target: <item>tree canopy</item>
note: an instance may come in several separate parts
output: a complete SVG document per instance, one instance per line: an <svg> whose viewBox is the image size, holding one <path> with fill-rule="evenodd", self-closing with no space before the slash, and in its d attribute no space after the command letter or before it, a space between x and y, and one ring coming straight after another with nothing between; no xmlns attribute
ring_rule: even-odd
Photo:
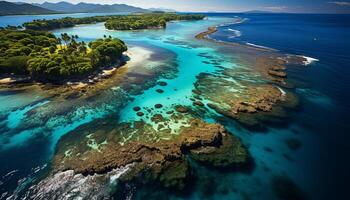
<svg viewBox="0 0 350 200"><path fill-rule="evenodd" d="M151 13L153 14L133 15L121 16L117 18L111 18L106 21L105 26L107 29L116 30L137 30L142 29L161 28L165 28L167 22L177 20L201 20L205 17L204 15L196 14L186 14L164 13Z"/></svg>
<svg viewBox="0 0 350 200"><path fill-rule="evenodd" d="M83 24L89 24L93 23L106 22L104 26L108 29L119 30L135 30L139 29L160 28L166 28L166 22L177 20L199 20L203 19L206 15L196 14L186 14L164 13L152 13L150 14L117 15L109 16L99 16L79 18L73 18L69 17L58 19L47 20L43 19L24 23L23 25L26 29L35 30L50 30L62 28L72 27L76 25Z"/></svg>
<svg viewBox="0 0 350 200"><path fill-rule="evenodd" d="M95 40L86 45L85 42L78 42L78 36L70 36L66 33L61 35L61 38L57 38L53 34L46 32L27 30L23 31L9 30L0 30L0 74L30 75L34 80L56 82L66 79L81 78L90 73L103 67L110 66L116 64L120 61L123 52L127 50L125 43L118 39L108 38Z"/></svg>

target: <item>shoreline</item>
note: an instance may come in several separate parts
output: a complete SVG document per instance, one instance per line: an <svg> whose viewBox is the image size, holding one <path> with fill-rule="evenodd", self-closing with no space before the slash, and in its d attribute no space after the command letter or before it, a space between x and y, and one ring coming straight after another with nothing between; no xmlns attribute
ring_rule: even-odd
<svg viewBox="0 0 350 200"><path fill-rule="evenodd" d="M195 38L201 40L205 40L216 43L225 45L236 46L244 47L257 50L269 52L278 52L278 50L273 49L261 48L258 46L239 44L240 43L230 42L220 41L207 37L210 35L217 32L218 30L218 26L211 26L210 28L209 26L207 30L196 35Z"/></svg>
<svg viewBox="0 0 350 200"><path fill-rule="evenodd" d="M128 51L123 54L123 59L117 63L113 66L105 67L103 68L90 73L87 77L81 78L75 78L67 79L61 82L44 82L32 80L33 79L29 76L20 76L8 74L0 77L0 86L13 84L24 83L29 83L34 85L37 84L49 85L66 86L66 85L74 87L74 85L78 85L78 88L81 88L82 85L94 84L101 81L103 79L109 78L111 76L120 68L126 65L127 65L128 60L131 60L129 51Z"/></svg>
<svg viewBox="0 0 350 200"><path fill-rule="evenodd" d="M228 42L216 40L209 37L208 36L217 32L218 30L219 25L215 26L211 26L205 31L198 33L200 34L195 35L195 38L199 40L205 40L211 42L217 43L217 44L233 46L240 47L262 51L267 52L280 52L280 50L268 47L257 45L250 43L242 44L235 42ZM295 64L296 63L305 66L307 66L315 62L316 62L320 61L316 58L309 57L304 55L297 55L287 54L286 59L291 59L291 63Z"/></svg>

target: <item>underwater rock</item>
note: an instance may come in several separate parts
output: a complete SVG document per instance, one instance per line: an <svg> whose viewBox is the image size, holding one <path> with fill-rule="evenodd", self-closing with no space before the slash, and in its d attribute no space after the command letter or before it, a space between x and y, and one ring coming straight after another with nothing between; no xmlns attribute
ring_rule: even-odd
<svg viewBox="0 0 350 200"><path fill-rule="evenodd" d="M156 104L154 107L158 109L162 108L164 106L161 104Z"/></svg>
<svg viewBox="0 0 350 200"><path fill-rule="evenodd" d="M137 106L138 107L134 107L133 109L136 113L137 112L141 110L141 108Z"/></svg>
<svg viewBox="0 0 350 200"><path fill-rule="evenodd" d="M285 176L276 176L272 178L272 186L273 190L278 198L278 199L283 200L302 200L307 199L307 197L305 193L289 178Z"/></svg>
<svg viewBox="0 0 350 200"><path fill-rule="evenodd" d="M203 107L205 105L200 101L197 101L193 102L193 105Z"/></svg>
<svg viewBox="0 0 350 200"><path fill-rule="evenodd" d="M195 89L193 89L192 92L197 95L200 95L201 93L199 90Z"/></svg>
<svg viewBox="0 0 350 200"><path fill-rule="evenodd" d="M151 121L155 122L156 123L163 122L164 120L163 116L160 114L156 114L152 116Z"/></svg>
<svg viewBox="0 0 350 200"><path fill-rule="evenodd" d="M141 116L140 117L144 115L144 113L142 112L137 112L137 116Z"/></svg>
<svg viewBox="0 0 350 200"><path fill-rule="evenodd" d="M187 107L179 105L178 104L175 108L176 111L182 113L187 113L189 111Z"/></svg>
<svg viewBox="0 0 350 200"><path fill-rule="evenodd" d="M269 152L270 153L274 151L269 147L263 147L264 151Z"/></svg>
<svg viewBox="0 0 350 200"><path fill-rule="evenodd" d="M199 100L199 101L203 100L200 96L196 95L195 97L194 95L194 99Z"/></svg>
<svg viewBox="0 0 350 200"><path fill-rule="evenodd" d="M268 69L268 74L274 76L276 76L282 78L286 78L287 76L286 72L281 71L269 70Z"/></svg>
<svg viewBox="0 0 350 200"><path fill-rule="evenodd" d="M270 67L270 70L277 71L283 71L287 69L285 68L287 67L278 65L274 65Z"/></svg>
<svg viewBox="0 0 350 200"><path fill-rule="evenodd" d="M174 113L174 111L172 110L168 111L167 110L166 114L170 115Z"/></svg>
<svg viewBox="0 0 350 200"><path fill-rule="evenodd" d="M164 93L165 92L161 89L157 89L156 92L160 93Z"/></svg>
<svg viewBox="0 0 350 200"><path fill-rule="evenodd" d="M301 141L295 138L290 138L285 141L288 147L292 150L298 150L302 145Z"/></svg>
<svg viewBox="0 0 350 200"><path fill-rule="evenodd" d="M162 81L161 81L157 83L159 84L157 85L163 86L167 86L167 83Z"/></svg>
<svg viewBox="0 0 350 200"><path fill-rule="evenodd" d="M227 167L235 165L244 163L247 161L248 157L247 151L245 149L242 145L238 138L232 137L226 133L222 135L222 144L217 147L211 147L213 146L208 147L204 146L190 151L191 153L191 157L195 160L208 164L215 167Z"/></svg>
<svg viewBox="0 0 350 200"><path fill-rule="evenodd" d="M210 108L215 110L216 108L217 110L217 106L211 103L209 103L206 105Z"/></svg>

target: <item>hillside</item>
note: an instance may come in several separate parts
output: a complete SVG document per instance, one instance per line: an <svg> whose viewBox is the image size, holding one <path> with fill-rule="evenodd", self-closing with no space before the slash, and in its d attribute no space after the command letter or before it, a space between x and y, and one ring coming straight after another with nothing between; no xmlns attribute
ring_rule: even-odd
<svg viewBox="0 0 350 200"><path fill-rule="evenodd" d="M17 4L4 1L0 1L0 15L25 15L44 14L52 14L57 13L57 12L47 9L33 5L24 3L22 4Z"/></svg>
<svg viewBox="0 0 350 200"><path fill-rule="evenodd" d="M90 12L99 13L106 13L127 12L148 12L148 10L137 7L121 4L106 5L100 4L84 3L72 4L67 2L63 2L53 3L46 2L42 4L32 4L46 9L53 10L58 12L71 13L79 13L77 12L84 13Z"/></svg>

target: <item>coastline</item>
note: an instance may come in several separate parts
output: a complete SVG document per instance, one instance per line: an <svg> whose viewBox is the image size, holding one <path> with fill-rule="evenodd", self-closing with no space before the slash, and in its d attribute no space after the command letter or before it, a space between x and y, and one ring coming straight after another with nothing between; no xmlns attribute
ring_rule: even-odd
<svg viewBox="0 0 350 200"><path fill-rule="evenodd" d="M73 90L76 89L82 89L88 86L92 86L97 84L102 83L106 80L113 79L114 75L116 75L117 74L119 69L123 69L123 70L125 74L125 70L130 69L136 66L145 62L151 56L153 52L150 51L141 47L131 47L128 51L124 52L124 63L118 66L101 69L100 72L93 77L76 82L66 82L64 85L70 86Z"/></svg>
<svg viewBox="0 0 350 200"><path fill-rule="evenodd" d="M318 62L318 59L309 57L302 55L283 54L279 50L267 47L256 45L251 43L239 44L241 43L220 41L210 38L209 36L217 32L220 25L215 26L211 26L205 31L201 32L194 37L199 40L204 40L216 43L220 45L226 45L245 48L259 51L263 52L267 52L276 53L281 55L275 57L275 60L271 57L262 57L256 60L256 65L260 72L261 68L262 69L261 73L271 81L276 84L283 87L289 87L286 82L287 76L286 69L287 69L286 65L292 64L293 65L298 64L296 65L308 66L314 62Z"/></svg>
<svg viewBox="0 0 350 200"><path fill-rule="evenodd" d="M0 77L0 90L15 90L19 89L24 90L29 92L33 90L37 90L41 94L48 94L49 96L66 99L67 98L88 98L97 94L102 90L106 90L106 89L121 85L126 76L129 71L133 70L134 67L142 65L151 56L153 52L149 50L145 49L141 47L132 47L126 52L124 52L124 62L119 65L98 70L89 76L79 80L68 80L61 83L45 83L32 81L30 77L21 77L8 75L6 76Z"/></svg>
<svg viewBox="0 0 350 200"><path fill-rule="evenodd" d="M278 52L278 50L266 48L262 48L256 45L256 46L246 44L246 45L233 42L229 42L219 41L208 37L212 34L217 32L218 30L218 26L210 26L212 27L208 27L208 30L200 33L195 36L196 39L205 40L225 45L238 46L249 48L262 51L271 52Z"/></svg>
<svg viewBox="0 0 350 200"><path fill-rule="evenodd" d="M206 36L210 36L209 35L214 33L218 31L217 26L211 26L213 27L208 27L208 30L200 33L195 36L195 38L200 39L210 39Z"/></svg>

